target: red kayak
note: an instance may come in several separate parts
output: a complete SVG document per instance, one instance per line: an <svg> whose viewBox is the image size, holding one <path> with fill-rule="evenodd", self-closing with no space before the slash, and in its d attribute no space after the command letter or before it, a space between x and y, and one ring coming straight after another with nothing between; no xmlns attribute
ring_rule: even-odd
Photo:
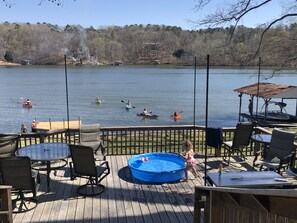
<svg viewBox="0 0 297 223"><path fill-rule="evenodd" d="M32 102L22 102L23 107L28 108L32 108L33 106Z"/></svg>

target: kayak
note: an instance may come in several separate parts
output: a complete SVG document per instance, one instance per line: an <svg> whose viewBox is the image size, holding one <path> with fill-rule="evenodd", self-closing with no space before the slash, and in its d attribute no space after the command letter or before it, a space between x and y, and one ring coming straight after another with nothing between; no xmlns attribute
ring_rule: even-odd
<svg viewBox="0 0 297 223"><path fill-rule="evenodd" d="M32 108L33 106L33 104L31 102L27 103L28 102L24 102L22 103L23 107L28 108Z"/></svg>
<svg viewBox="0 0 297 223"><path fill-rule="evenodd" d="M126 105L126 109L130 109L134 107L131 105Z"/></svg>
<svg viewBox="0 0 297 223"><path fill-rule="evenodd" d="M149 118L157 118L158 116L158 115L150 113L146 114L141 113L137 113L137 116L141 116Z"/></svg>
<svg viewBox="0 0 297 223"><path fill-rule="evenodd" d="M181 118L181 117L178 113L176 116L172 115L173 119L176 120L180 120Z"/></svg>
<svg viewBox="0 0 297 223"><path fill-rule="evenodd" d="M101 104L103 102L100 100L96 100L95 104L96 103L97 104Z"/></svg>

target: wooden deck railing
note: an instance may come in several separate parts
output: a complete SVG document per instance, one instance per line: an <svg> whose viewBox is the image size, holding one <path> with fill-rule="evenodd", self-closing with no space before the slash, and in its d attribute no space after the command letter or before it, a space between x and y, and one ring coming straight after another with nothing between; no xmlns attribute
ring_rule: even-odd
<svg viewBox="0 0 297 223"><path fill-rule="evenodd" d="M199 186L195 188L194 223L198 223L202 222L207 223L230 223L247 222L251 223L268 222L297 222L297 217L296 207L297 205L297 191L293 189L280 190L278 189L255 189L253 190L249 189L210 187Z"/></svg>
<svg viewBox="0 0 297 223"><path fill-rule="evenodd" d="M182 126L152 126L104 127L101 128L101 132L102 138L107 150L107 155L128 155L149 152L181 152L181 145L184 140L189 139L194 143L195 152L199 154L204 154L205 150L205 126L190 126L184 125ZM63 129L59 130L36 133L26 133L20 135L19 147L22 147L33 144L47 142L62 142L76 144L80 141L79 136L79 129ZM232 139L235 128L223 128L223 139ZM221 156L223 151L219 151L214 148L208 147L207 152L209 156ZM251 144L250 148L243 152L247 155L253 155L254 146L258 146L260 145ZM257 129L260 133L264 129Z"/></svg>

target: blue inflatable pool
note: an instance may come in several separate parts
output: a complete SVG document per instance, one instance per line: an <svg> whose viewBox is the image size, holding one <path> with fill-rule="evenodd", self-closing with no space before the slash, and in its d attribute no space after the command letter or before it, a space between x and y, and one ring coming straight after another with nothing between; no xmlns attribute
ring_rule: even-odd
<svg viewBox="0 0 297 223"><path fill-rule="evenodd" d="M156 153L147 153L138 155L131 157L128 161L128 165L132 173L133 177L145 182L156 183L163 183L179 181L184 178L185 160L184 158L177 154L171 153L160 153L162 152Z"/></svg>

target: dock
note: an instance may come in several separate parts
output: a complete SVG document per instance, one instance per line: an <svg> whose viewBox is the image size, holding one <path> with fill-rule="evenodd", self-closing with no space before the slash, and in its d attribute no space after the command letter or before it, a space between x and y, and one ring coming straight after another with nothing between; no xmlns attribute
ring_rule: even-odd
<svg viewBox="0 0 297 223"><path fill-rule="evenodd" d="M62 129L67 129L68 127L68 122L67 120L59 121L54 121L49 120L48 122L37 122L36 127L36 131L46 131ZM79 129L81 124L81 120L79 119L77 120L75 120L69 121L69 128L72 129Z"/></svg>

